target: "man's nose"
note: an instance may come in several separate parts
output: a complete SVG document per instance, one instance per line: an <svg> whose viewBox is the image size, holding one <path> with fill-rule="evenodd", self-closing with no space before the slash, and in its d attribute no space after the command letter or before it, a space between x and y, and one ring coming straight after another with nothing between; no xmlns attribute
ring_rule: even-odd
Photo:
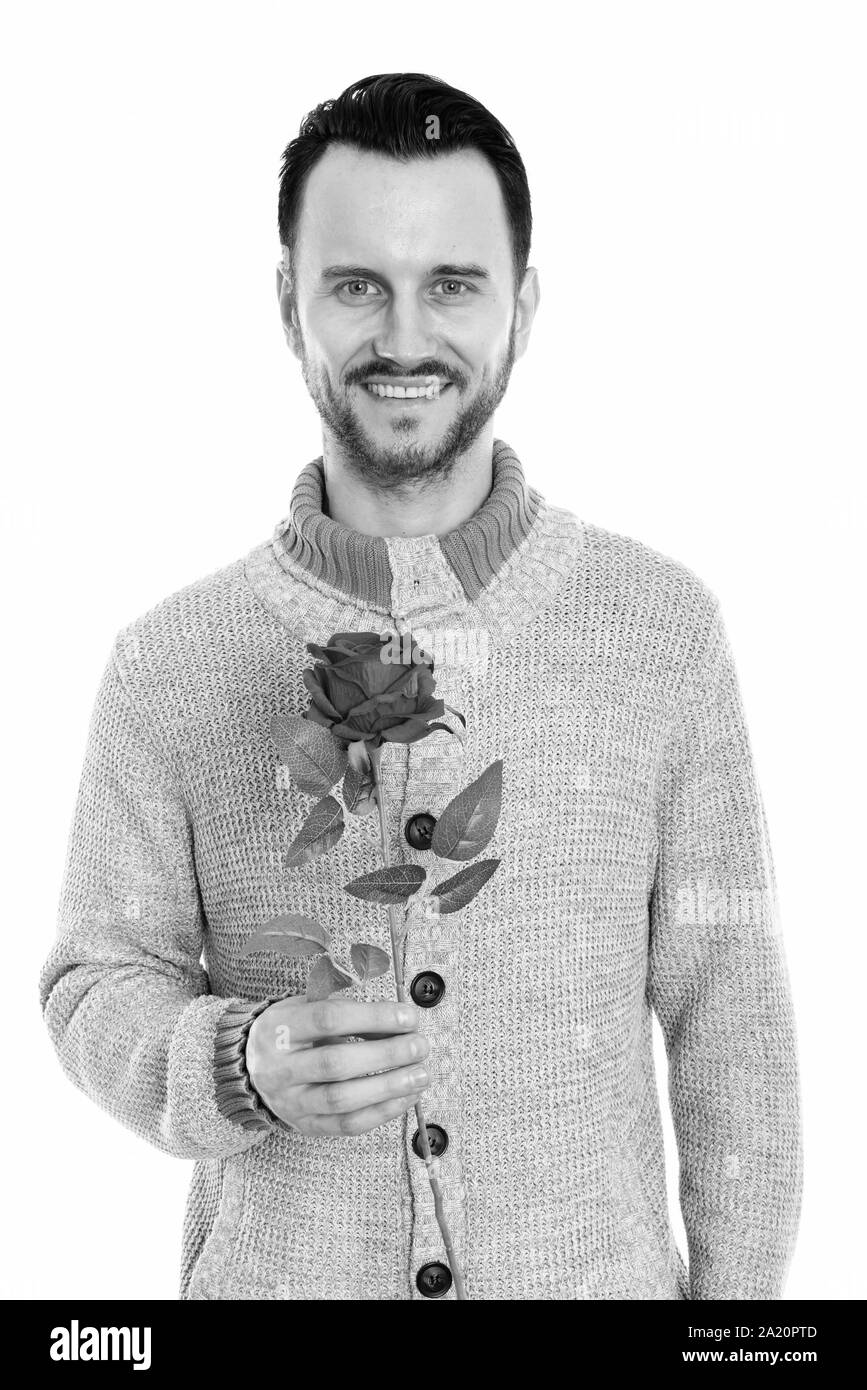
<svg viewBox="0 0 867 1390"><path fill-rule="evenodd" d="M374 352L409 368L418 362L437 355L437 338L432 321L432 310L419 301L416 294L403 297L395 297L387 309L384 320L380 322L373 340Z"/></svg>

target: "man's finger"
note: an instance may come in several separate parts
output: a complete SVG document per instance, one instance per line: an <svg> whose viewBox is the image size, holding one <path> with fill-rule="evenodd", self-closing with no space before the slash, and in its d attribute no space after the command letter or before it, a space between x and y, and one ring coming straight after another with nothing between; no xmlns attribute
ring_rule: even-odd
<svg viewBox="0 0 867 1390"><path fill-rule="evenodd" d="M415 1061L421 1061L429 1053L429 1041L421 1035L391 1035L378 1042L362 1042L332 1045L327 1048L299 1047L293 1051L287 1066L291 1085L322 1083L351 1079L409 1065Z"/></svg>
<svg viewBox="0 0 867 1390"><path fill-rule="evenodd" d="M274 1004L274 1025L289 1029L290 1045L304 1046L318 1040L331 1042L351 1036L381 1039L397 1034L415 1031L421 1021L418 1009L413 1004L401 1004L397 1001L381 1001L370 1003L334 998L312 1002L296 997Z"/></svg>
<svg viewBox="0 0 867 1390"><path fill-rule="evenodd" d="M344 1137L348 1134L366 1133L414 1106L420 1096L417 1094L398 1096L379 1104L344 1115L338 1114L305 1116L301 1133L319 1135L326 1135L333 1138Z"/></svg>

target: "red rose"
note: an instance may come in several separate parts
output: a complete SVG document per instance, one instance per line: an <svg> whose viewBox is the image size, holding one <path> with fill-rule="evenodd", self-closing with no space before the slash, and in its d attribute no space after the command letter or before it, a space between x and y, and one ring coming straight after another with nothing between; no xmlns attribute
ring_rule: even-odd
<svg viewBox="0 0 867 1390"><path fill-rule="evenodd" d="M399 640L394 633L335 633L325 645L305 644L318 664L303 671L303 679L312 701L303 716L327 728L345 744L362 740L376 748L386 741L409 744L427 736L433 729L431 722L446 712L443 700L434 698L433 659L419 650L411 636ZM404 660L404 652L410 659L413 652L420 660Z"/></svg>

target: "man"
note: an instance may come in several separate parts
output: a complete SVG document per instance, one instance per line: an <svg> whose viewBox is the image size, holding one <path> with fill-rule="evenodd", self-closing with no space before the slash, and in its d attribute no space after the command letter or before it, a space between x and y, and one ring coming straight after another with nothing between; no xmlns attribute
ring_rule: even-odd
<svg viewBox="0 0 867 1390"><path fill-rule="evenodd" d="M545 501L492 424L514 362L526 349L539 296L525 168L507 131L473 98L423 74L368 77L308 116L284 156L280 187L278 296L285 333L323 422L323 454L297 474L289 514L249 555L172 595L117 634L98 693L68 852L57 941L40 978L45 1018L67 1074L97 1102L160 1149L195 1161L184 1235L181 1299L653 1299L780 1298L793 1249L801 1201L802 1149L796 1040L768 835L731 652L717 598L686 566ZM399 1011L390 973L314 1004L304 997L311 959L244 949L271 917L296 911L327 925L337 960L358 940L388 945L387 911L344 892L348 881L381 865L380 846L358 823L328 855L287 870L283 857L312 803L282 772L270 732L272 714L306 710L307 642L324 643L335 633L409 631L435 653L436 692L467 724L382 748L391 861L438 871L429 832L456 793L502 757L503 807L486 855L500 857L499 871L459 914L410 917L403 967L412 1003ZM689 1269L670 1232L652 1043L652 1010L665 1032ZM420 1095L461 1281L460 1291L444 1248L412 1107Z"/></svg>

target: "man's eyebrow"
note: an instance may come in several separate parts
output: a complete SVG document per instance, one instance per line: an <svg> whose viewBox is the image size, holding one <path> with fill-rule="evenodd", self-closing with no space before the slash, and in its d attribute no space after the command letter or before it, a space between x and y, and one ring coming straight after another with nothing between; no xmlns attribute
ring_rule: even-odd
<svg viewBox="0 0 867 1390"><path fill-rule="evenodd" d="M321 281L348 278L379 280L383 278L380 273L370 268L357 265L342 265L338 264L325 267L320 276ZM475 262L466 264L441 264L436 266L429 272L429 276L447 276L490 280L490 273L483 267Z"/></svg>
<svg viewBox="0 0 867 1390"><path fill-rule="evenodd" d="M490 279L489 272L483 267L474 263L467 264L444 264L434 267L430 274L435 276L444 275L469 278Z"/></svg>

